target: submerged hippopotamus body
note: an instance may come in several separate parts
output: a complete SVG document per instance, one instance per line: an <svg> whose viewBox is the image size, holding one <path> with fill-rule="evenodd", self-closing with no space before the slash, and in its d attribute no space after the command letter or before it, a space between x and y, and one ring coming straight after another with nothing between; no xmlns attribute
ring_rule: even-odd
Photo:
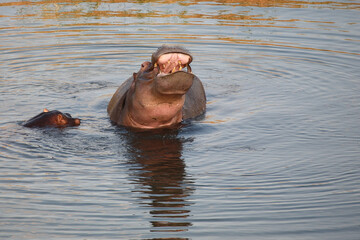
<svg viewBox="0 0 360 240"><path fill-rule="evenodd" d="M45 108L42 113L39 114L25 122L24 125L26 127L61 127L76 126L80 125L80 119L76 118L72 118L71 114L61 112L56 110L50 111L49 110Z"/></svg>
<svg viewBox="0 0 360 240"><path fill-rule="evenodd" d="M141 66L139 72L135 73L120 86L115 93L109 103L107 109L110 119L118 125L146 129L151 129L169 127L173 126L179 123L183 120L196 117L204 113L206 106L206 98L204 89L200 79L193 74L190 67L193 58L189 52L184 48L175 46L171 47L167 46L161 46L152 56L151 62L144 62ZM186 67L187 71L183 71Z"/></svg>

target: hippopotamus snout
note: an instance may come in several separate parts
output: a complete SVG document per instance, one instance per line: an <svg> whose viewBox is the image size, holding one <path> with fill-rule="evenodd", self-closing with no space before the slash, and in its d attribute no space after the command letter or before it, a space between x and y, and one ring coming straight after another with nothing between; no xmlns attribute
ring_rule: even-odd
<svg viewBox="0 0 360 240"><path fill-rule="evenodd" d="M189 90L193 83L194 76L193 74L180 71L176 71L170 75L159 76L155 78L155 86L158 92L162 94L173 95L182 95L184 94Z"/></svg>

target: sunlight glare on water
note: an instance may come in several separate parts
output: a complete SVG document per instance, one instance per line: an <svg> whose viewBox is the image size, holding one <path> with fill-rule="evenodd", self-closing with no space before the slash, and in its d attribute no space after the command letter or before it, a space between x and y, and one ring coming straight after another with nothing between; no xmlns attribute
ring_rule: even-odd
<svg viewBox="0 0 360 240"><path fill-rule="evenodd" d="M0 129L0 239L340 239L357 239L360 234L360 161L359 101L360 83L359 59L360 53L359 2L350 0L326 1L279 1L259 0L237 1L126 1L70 0L26 1L5 0L0 2ZM142 62L151 60L151 54L163 44L178 44L190 50L193 55L192 70L203 82L207 95L207 110L204 117L185 123L181 129L139 132L112 125L106 111L109 100L120 84L140 68ZM62 129L28 129L21 124L46 108L70 113L82 120L81 126Z"/></svg>

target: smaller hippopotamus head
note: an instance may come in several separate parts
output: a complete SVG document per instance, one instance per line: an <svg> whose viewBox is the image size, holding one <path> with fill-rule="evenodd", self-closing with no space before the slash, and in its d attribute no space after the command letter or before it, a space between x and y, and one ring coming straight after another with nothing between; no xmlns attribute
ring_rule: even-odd
<svg viewBox="0 0 360 240"><path fill-rule="evenodd" d="M45 108L42 113L39 114L25 122L24 125L26 127L61 127L76 126L80 125L80 119L76 118L72 118L72 116L68 113L63 113L59 111L55 110L51 111Z"/></svg>

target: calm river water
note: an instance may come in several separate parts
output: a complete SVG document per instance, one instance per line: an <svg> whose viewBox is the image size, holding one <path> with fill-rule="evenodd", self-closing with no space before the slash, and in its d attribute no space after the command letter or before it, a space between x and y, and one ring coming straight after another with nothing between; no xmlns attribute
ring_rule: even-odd
<svg viewBox="0 0 360 240"><path fill-rule="evenodd" d="M324 1L253 0L237 1L198 1L46 0L0 0L0 239L266 239L359 239L360 233L360 3L352 0ZM207 94L207 111L205 117L185 124L181 129L138 133L112 125L107 116L106 107L116 88L145 62L157 48L166 43L182 45L193 53L192 71L203 81ZM20 126L23 122L41 112L44 107L67 112L82 119L81 126L65 129L30 129Z"/></svg>

